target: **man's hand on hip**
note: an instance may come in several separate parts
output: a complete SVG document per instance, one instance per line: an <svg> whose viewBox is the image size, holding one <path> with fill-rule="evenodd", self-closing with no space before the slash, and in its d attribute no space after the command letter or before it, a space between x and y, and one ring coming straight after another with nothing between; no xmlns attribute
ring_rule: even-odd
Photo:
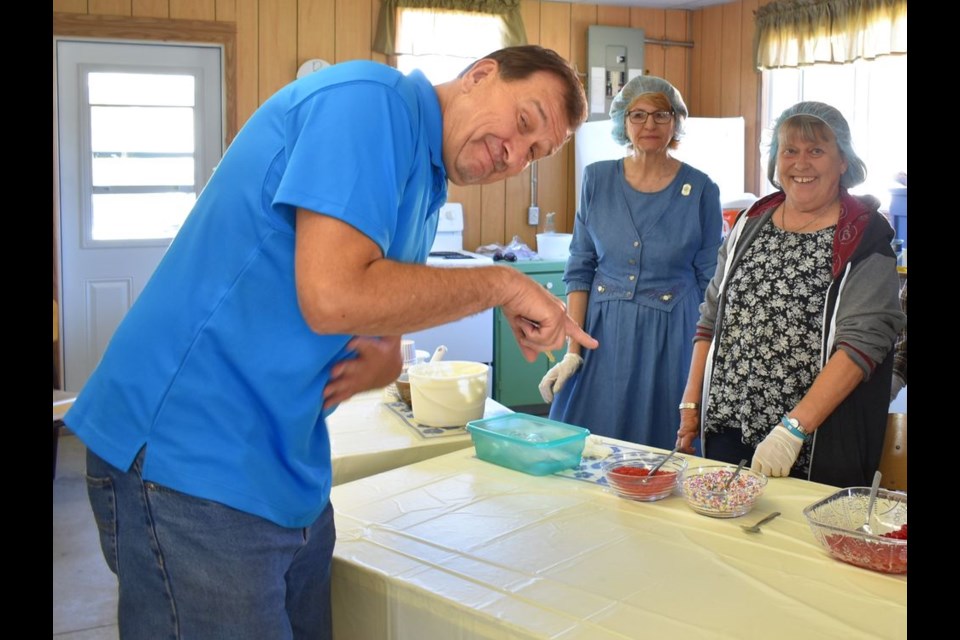
<svg viewBox="0 0 960 640"><path fill-rule="evenodd" d="M397 379L402 371L402 356L400 348L400 336L379 337L354 337L347 347L356 353L356 357L340 361L332 368L331 377L324 390L324 410L334 406L363 391L384 387Z"/></svg>

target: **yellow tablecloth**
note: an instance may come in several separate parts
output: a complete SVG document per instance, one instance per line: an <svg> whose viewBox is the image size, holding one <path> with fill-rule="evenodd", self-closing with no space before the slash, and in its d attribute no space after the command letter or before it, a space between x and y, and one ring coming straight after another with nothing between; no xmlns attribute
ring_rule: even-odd
<svg viewBox="0 0 960 640"><path fill-rule="evenodd" d="M623 500L599 485L557 476L535 477L480 461L472 447L333 488L338 538L333 566L333 607L336 639L393 640L540 638L599 640L634 638L784 638L906 638L906 577L881 574L835 561L817 544L802 514L803 508L835 491L834 487L787 478L771 480L752 513L732 520L714 519L693 513L678 494L652 504ZM784 514L764 527L762 534L745 534L739 527L776 510Z"/></svg>
<svg viewBox="0 0 960 640"><path fill-rule="evenodd" d="M385 404L385 390L372 390L355 396L340 405L326 420L330 436L334 486L340 484L451 452L471 445L470 435L459 435L429 438L422 437L414 429L404 424ZM508 408L488 397L485 408L485 418L509 412Z"/></svg>
<svg viewBox="0 0 960 640"><path fill-rule="evenodd" d="M62 418L73 404L76 398L75 393L53 389L53 421L56 422L63 419Z"/></svg>

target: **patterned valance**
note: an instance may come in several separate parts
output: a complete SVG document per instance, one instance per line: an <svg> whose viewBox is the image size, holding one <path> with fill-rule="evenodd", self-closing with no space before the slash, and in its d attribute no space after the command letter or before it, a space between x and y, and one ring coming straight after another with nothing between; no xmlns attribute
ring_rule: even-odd
<svg viewBox="0 0 960 640"><path fill-rule="evenodd" d="M860 59L873 59L882 55L905 54L907 50L907 0L775 0L754 11L756 27L754 42L755 61L758 70L809 65L817 63L845 63Z"/></svg>

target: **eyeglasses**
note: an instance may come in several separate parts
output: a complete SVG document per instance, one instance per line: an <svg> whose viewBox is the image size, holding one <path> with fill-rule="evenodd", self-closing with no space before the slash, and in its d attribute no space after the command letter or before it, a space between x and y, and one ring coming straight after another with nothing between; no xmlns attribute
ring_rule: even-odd
<svg viewBox="0 0 960 640"><path fill-rule="evenodd" d="M646 122L649 116L653 115L653 119L656 124L665 124L671 121L674 116L674 111L658 111L650 113L642 110L635 110L627 113L627 118L634 124L642 124Z"/></svg>

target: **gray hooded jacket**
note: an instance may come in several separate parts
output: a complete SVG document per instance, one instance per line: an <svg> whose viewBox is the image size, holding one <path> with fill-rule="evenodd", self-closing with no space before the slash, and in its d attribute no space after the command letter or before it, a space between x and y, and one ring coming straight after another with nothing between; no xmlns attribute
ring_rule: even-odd
<svg viewBox="0 0 960 640"><path fill-rule="evenodd" d="M832 281L825 298L822 318L821 369L837 349L843 349L864 372L864 379L815 432L812 457L808 479L838 486L868 486L879 462L887 420L894 342L906 319L899 305L899 277L896 271L896 257L890 245L894 231L877 210L878 202L873 196L855 197L841 190L842 209L835 233L833 248ZM781 191L760 200L740 217L720 249L717 270L706 292L694 340L711 340L706 367L701 406L701 438L707 412L714 351L723 328L724 310L724 288L748 248L784 198ZM793 407L783 407L784 414Z"/></svg>

